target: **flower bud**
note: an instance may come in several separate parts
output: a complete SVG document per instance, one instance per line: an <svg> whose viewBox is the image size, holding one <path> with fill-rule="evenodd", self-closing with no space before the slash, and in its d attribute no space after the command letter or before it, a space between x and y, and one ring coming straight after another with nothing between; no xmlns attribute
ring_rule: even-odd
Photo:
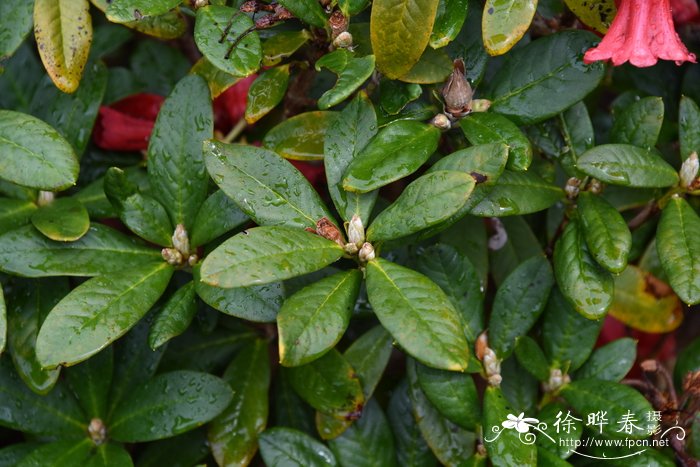
<svg viewBox="0 0 700 467"><path fill-rule="evenodd" d="M487 99L475 99L473 100L472 101L472 111L475 112L485 112L489 109L491 105L491 101Z"/></svg>
<svg viewBox="0 0 700 467"><path fill-rule="evenodd" d="M55 197L55 193L50 191L45 191L41 190L43 191L39 191L37 199L37 205L40 207L45 206L50 204L54 201Z"/></svg>
<svg viewBox="0 0 700 467"><path fill-rule="evenodd" d="M357 215L353 215L353 216L347 227L348 239L349 243L355 244L358 248L361 247L365 240L365 233L363 224L361 218Z"/></svg>
<svg viewBox="0 0 700 467"><path fill-rule="evenodd" d="M375 252L373 247L369 242L365 242L362 246L358 254L360 261L365 263L375 259Z"/></svg>
<svg viewBox="0 0 700 467"><path fill-rule="evenodd" d="M193 254L188 257L187 262L189 265L189 266L193 267L195 266L199 259L198 255L194 254Z"/></svg>
<svg viewBox="0 0 700 467"><path fill-rule="evenodd" d="M107 432L106 427L104 423L101 419L97 418L93 418L90 422L88 426L88 433L95 446L99 446L105 442L107 438Z"/></svg>
<svg viewBox="0 0 700 467"><path fill-rule="evenodd" d="M431 121L431 124L437 128L443 131L448 131L451 127L451 122L447 115L441 113L436 114Z"/></svg>
<svg viewBox="0 0 700 467"><path fill-rule="evenodd" d="M194 0L193 3L193 7L196 9L198 9L209 5L209 0Z"/></svg>
<svg viewBox="0 0 700 467"><path fill-rule="evenodd" d="M176 228L172 237L173 246L177 250L184 256L188 256L190 248L188 236L187 232L183 224L177 224Z"/></svg>
<svg viewBox="0 0 700 467"><path fill-rule="evenodd" d="M698 173L700 166L697 153L693 152L682 164L679 174L680 176L680 183L681 187L686 188L692 185Z"/></svg>
<svg viewBox="0 0 700 467"><path fill-rule="evenodd" d="M346 31L342 31L344 32L339 33L337 37L333 41L333 46L336 48L342 48L347 49L353 47L353 37L350 32Z"/></svg>
<svg viewBox="0 0 700 467"><path fill-rule="evenodd" d="M574 199L579 195L581 181L577 177L572 177L567 180L565 187L565 192L568 199Z"/></svg>
<svg viewBox="0 0 700 467"><path fill-rule="evenodd" d="M182 264L183 260L183 255L177 249L173 248L162 248L161 252L163 259L169 264L174 266L178 266Z"/></svg>
<svg viewBox="0 0 700 467"><path fill-rule="evenodd" d="M463 60L458 59L453 62L453 71L442 90L442 94L444 102L444 108L445 112L455 118L461 118L471 112L471 108L473 92L471 87L465 76L465 69Z"/></svg>
<svg viewBox="0 0 700 467"><path fill-rule="evenodd" d="M545 392L556 392L563 386L571 381L570 375L564 374L559 368L553 368L550 372L550 376L548 380L542 384L542 386Z"/></svg>

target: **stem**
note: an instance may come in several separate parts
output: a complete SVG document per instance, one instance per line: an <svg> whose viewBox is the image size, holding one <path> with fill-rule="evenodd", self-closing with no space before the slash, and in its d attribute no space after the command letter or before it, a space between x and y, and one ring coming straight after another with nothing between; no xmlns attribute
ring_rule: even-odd
<svg viewBox="0 0 700 467"><path fill-rule="evenodd" d="M223 142L228 144L233 142L242 132L246 128L247 124L245 118L241 118L233 128L229 132L222 141Z"/></svg>

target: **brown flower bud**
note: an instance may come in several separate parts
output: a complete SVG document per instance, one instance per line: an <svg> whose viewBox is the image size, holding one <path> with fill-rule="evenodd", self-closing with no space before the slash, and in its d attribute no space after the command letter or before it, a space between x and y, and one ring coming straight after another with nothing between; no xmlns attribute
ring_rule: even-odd
<svg viewBox="0 0 700 467"><path fill-rule="evenodd" d="M333 41L333 46L336 48L343 48L348 49L352 48L353 44L353 38L350 32L344 31L339 34Z"/></svg>
<svg viewBox="0 0 700 467"><path fill-rule="evenodd" d="M334 41L342 33L347 31L348 27L348 20L343 14L340 10L335 10L331 15L328 21L331 31L331 39Z"/></svg>
<svg viewBox="0 0 700 467"><path fill-rule="evenodd" d="M344 247L346 243L340 230L326 217L323 217L317 221L316 228L316 233L321 236L329 240L333 241L342 247Z"/></svg>
<svg viewBox="0 0 700 467"><path fill-rule="evenodd" d="M463 60L459 59L453 61L453 71L442 90L442 94L444 102L444 112L456 119L461 118L471 112L471 109L473 92L471 87L465 76L465 69Z"/></svg>

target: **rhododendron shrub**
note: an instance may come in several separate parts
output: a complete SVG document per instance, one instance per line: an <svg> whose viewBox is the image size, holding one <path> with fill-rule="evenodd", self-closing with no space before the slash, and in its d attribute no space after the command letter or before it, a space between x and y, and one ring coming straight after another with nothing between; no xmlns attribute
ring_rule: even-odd
<svg viewBox="0 0 700 467"><path fill-rule="evenodd" d="M682 0L553 0L506 2L494 0L276 0L1 0L0 5L0 466L375 466L698 465L700 454L700 123L699 12L697 2Z"/></svg>

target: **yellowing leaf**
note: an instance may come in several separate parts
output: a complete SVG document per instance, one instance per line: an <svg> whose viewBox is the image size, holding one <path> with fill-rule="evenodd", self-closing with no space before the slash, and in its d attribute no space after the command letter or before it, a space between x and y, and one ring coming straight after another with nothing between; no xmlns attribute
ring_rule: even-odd
<svg viewBox="0 0 700 467"><path fill-rule="evenodd" d="M567 6L583 23L601 33L606 33L616 13L617 9L614 0L598 0L594 2L583 0L563 0Z"/></svg>
<svg viewBox="0 0 700 467"><path fill-rule="evenodd" d="M669 285L652 275L630 264L619 276L615 277L615 288L613 302L609 314L631 327L645 332L656 333L662 333L669 332L675 329L681 324L683 317L680 301Z"/></svg>
<svg viewBox="0 0 700 467"><path fill-rule="evenodd" d="M35 37L40 55L45 68L56 86L63 92L72 93L78 88L88 56L92 39L92 26L88 0L36 0L34 11Z"/></svg>
<svg viewBox="0 0 700 467"><path fill-rule="evenodd" d="M487 0L484 7L482 19L482 30L484 46L489 54L493 56L502 55L512 48L522 37L529 27L537 7L537 0Z"/></svg>

